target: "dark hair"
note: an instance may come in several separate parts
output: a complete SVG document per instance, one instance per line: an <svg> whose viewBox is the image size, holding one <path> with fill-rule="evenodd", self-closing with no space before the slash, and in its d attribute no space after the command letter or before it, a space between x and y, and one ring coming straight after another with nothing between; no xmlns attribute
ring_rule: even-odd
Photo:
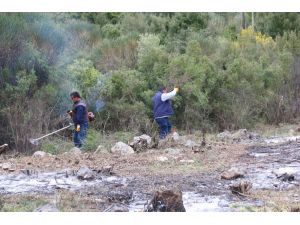
<svg viewBox="0 0 300 225"><path fill-rule="evenodd" d="M74 97L81 98L80 94L76 91L74 92L73 92L69 95L72 97Z"/></svg>
<svg viewBox="0 0 300 225"><path fill-rule="evenodd" d="M167 89L165 88L167 87L163 86L159 88L160 93L161 92Z"/></svg>

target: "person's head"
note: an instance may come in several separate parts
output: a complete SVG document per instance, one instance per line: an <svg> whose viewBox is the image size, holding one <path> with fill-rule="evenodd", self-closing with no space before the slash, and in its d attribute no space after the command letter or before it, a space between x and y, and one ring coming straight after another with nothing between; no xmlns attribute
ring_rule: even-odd
<svg viewBox="0 0 300 225"><path fill-rule="evenodd" d="M167 88L164 86L160 88L159 91L163 93L167 93Z"/></svg>
<svg viewBox="0 0 300 225"><path fill-rule="evenodd" d="M81 98L80 94L79 93L75 91L76 92L72 92L70 95L72 101L74 102L78 102Z"/></svg>

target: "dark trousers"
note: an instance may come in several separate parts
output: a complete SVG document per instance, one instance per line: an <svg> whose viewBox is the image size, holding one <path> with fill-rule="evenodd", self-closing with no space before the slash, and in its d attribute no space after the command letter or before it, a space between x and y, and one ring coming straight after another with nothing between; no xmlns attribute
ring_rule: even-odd
<svg viewBox="0 0 300 225"><path fill-rule="evenodd" d="M171 132L172 125L171 124L168 117L163 117L165 118L156 118L155 120L159 126L160 132L159 131L159 136L162 140L163 139L167 136L167 134Z"/></svg>
<svg viewBox="0 0 300 225"><path fill-rule="evenodd" d="M75 148L76 147L81 148L83 146L87 133L88 123L82 123L84 124L80 124L80 130L78 133L75 129L73 140L74 139Z"/></svg>

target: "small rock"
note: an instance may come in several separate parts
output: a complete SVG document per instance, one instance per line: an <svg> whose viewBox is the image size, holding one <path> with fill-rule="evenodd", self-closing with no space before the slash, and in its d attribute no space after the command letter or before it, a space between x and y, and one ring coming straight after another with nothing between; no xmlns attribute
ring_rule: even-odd
<svg viewBox="0 0 300 225"><path fill-rule="evenodd" d="M34 151L33 157L38 157L42 158L46 156L48 154L46 152L42 151L36 151L35 153Z"/></svg>
<svg viewBox="0 0 300 225"><path fill-rule="evenodd" d="M2 169L5 170L7 170L11 169L12 165L10 162L6 162L8 163L3 163L2 165Z"/></svg>
<svg viewBox="0 0 300 225"><path fill-rule="evenodd" d="M113 174L113 166L104 166L101 171L102 174L110 175Z"/></svg>
<svg viewBox="0 0 300 225"><path fill-rule="evenodd" d="M173 132L172 136L172 140L176 142L180 140L180 137L178 133L177 132Z"/></svg>
<svg viewBox="0 0 300 225"><path fill-rule="evenodd" d="M75 154L81 154L82 152L79 148L75 147L71 148L69 152Z"/></svg>
<svg viewBox="0 0 300 225"><path fill-rule="evenodd" d="M194 160L183 160L185 159L178 161L181 163L194 163Z"/></svg>
<svg viewBox="0 0 300 225"><path fill-rule="evenodd" d="M283 173L285 174L283 174L279 176L277 176L277 178L285 182L288 181L294 181L294 179L295 179L293 174Z"/></svg>
<svg viewBox="0 0 300 225"><path fill-rule="evenodd" d="M166 150L165 148L165 152L169 154L179 154L180 153L180 149L171 148L167 148Z"/></svg>
<svg viewBox="0 0 300 225"><path fill-rule="evenodd" d="M239 178L243 178L244 176L244 174L236 169L234 168L235 169L231 169L222 173L221 175L221 179L229 180L233 180Z"/></svg>
<svg viewBox="0 0 300 225"><path fill-rule="evenodd" d="M184 145L185 147L192 148L198 145L193 141L189 140L188 139Z"/></svg>
<svg viewBox="0 0 300 225"><path fill-rule="evenodd" d="M221 141L225 141L225 140L230 138L231 137L231 133L227 130L223 130L225 131L220 133L217 135L217 138L221 140Z"/></svg>
<svg viewBox="0 0 300 225"><path fill-rule="evenodd" d="M77 173L77 178L81 180L93 180L95 177L93 171L86 166L84 166L80 168Z"/></svg>
<svg viewBox="0 0 300 225"><path fill-rule="evenodd" d="M41 206L34 210L34 212L59 212L59 210L55 205L49 204L48 204Z"/></svg>
<svg viewBox="0 0 300 225"><path fill-rule="evenodd" d="M133 148L126 144L122 142L118 142L111 148L111 152L114 153L118 153L126 155L129 154L133 154L134 152Z"/></svg>
<svg viewBox="0 0 300 225"><path fill-rule="evenodd" d="M107 177L106 180L108 182L114 182L118 180L118 178L114 176L110 176L112 177Z"/></svg>
<svg viewBox="0 0 300 225"><path fill-rule="evenodd" d="M163 162L168 161L168 158L164 156L161 156L157 158L157 160Z"/></svg>

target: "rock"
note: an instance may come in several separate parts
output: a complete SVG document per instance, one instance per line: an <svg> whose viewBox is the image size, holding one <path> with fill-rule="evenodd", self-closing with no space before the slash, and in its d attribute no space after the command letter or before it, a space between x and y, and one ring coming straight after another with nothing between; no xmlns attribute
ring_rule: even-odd
<svg viewBox="0 0 300 225"><path fill-rule="evenodd" d="M8 163L3 163L2 165L2 169L5 170L7 170L11 169L12 165L10 162L6 162Z"/></svg>
<svg viewBox="0 0 300 225"><path fill-rule="evenodd" d="M34 210L34 212L59 212L59 210L55 205L51 204L47 204L42 206Z"/></svg>
<svg viewBox="0 0 300 225"><path fill-rule="evenodd" d="M33 157L38 157L42 158L46 156L46 155L50 155L43 151L36 151L35 153L34 151Z"/></svg>
<svg viewBox="0 0 300 225"><path fill-rule="evenodd" d="M127 206L123 204L113 204L113 205L109 207L109 208L104 211L106 212L129 212L129 210Z"/></svg>
<svg viewBox="0 0 300 225"><path fill-rule="evenodd" d="M95 178L94 173L93 171L86 166L84 166L80 168L77 173L77 178L81 180L93 180Z"/></svg>
<svg viewBox="0 0 300 225"><path fill-rule="evenodd" d="M183 160L185 159L178 161L181 163L194 163L194 160Z"/></svg>
<svg viewBox="0 0 300 225"><path fill-rule="evenodd" d="M246 181L242 181L238 183L236 183L234 184L229 187L233 194L240 194L238 193L244 194L248 194L251 188L252 188L252 184L250 182Z"/></svg>
<svg viewBox="0 0 300 225"><path fill-rule="evenodd" d="M165 152L169 154L179 154L181 152L180 149L172 148L169 148L165 149Z"/></svg>
<svg viewBox="0 0 300 225"><path fill-rule="evenodd" d="M82 152L79 148L75 147L74 147L70 149L70 153L77 154L81 154Z"/></svg>
<svg viewBox="0 0 300 225"><path fill-rule="evenodd" d="M239 178L243 178L244 176L244 174L236 169L231 169L227 171L226 171L221 174L221 179L229 180L233 180Z"/></svg>
<svg viewBox="0 0 300 225"><path fill-rule="evenodd" d="M107 175L112 175L113 173L113 166L105 166L101 169L101 173Z"/></svg>
<svg viewBox="0 0 300 225"><path fill-rule="evenodd" d="M193 141L189 140L188 139L184 145L185 147L192 148L196 146L199 146Z"/></svg>
<svg viewBox="0 0 300 225"><path fill-rule="evenodd" d="M224 130L224 131L218 134L217 137L219 139L222 141L224 141L230 138L231 137L231 133L227 130Z"/></svg>
<svg viewBox="0 0 300 225"><path fill-rule="evenodd" d="M111 152L114 153L119 153L125 155L129 154L133 154L134 152L133 148L126 144L122 142L118 142L111 148Z"/></svg>
<svg viewBox="0 0 300 225"><path fill-rule="evenodd" d="M150 203L147 207L145 211L150 212L184 212L186 211L184 205L183 206L182 192L178 190L167 190L163 191L156 191Z"/></svg>
<svg viewBox="0 0 300 225"><path fill-rule="evenodd" d="M163 162L168 161L168 158L164 156L161 156L157 158L157 160Z"/></svg>
<svg viewBox="0 0 300 225"><path fill-rule="evenodd" d="M177 132L173 132L172 136L172 140L176 142L178 142L180 139L180 137L178 133Z"/></svg>
<svg viewBox="0 0 300 225"><path fill-rule="evenodd" d="M115 182L119 179L117 177L113 176L109 177L107 177L106 180L108 182Z"/></svg>
<svg viewBox="0 0 300 225"><path fill-rule="evenodd" d="M276 177L279 179L285 182L288 181L294 181L294 179L295 179L293 174L283 173L285 174L282 174Z"/></svg>
<svg viewBox="0 0 300 225"><path fill-rule="evenodd" d="M260 136L258 134L250 132L246 129L241 129L232 133L226 130L223 132L218 134L217 137L219 139L222 141L229 141L238 142L250 140L255 140L260 138Z"/></svg>
<svg viewBox="0 0 300 225"><path fill-rule="evenodd" d="M143 135L135 137L134 136L134 140L132 141L137 142L139 142L141 140L146 140L147 144L150 146L152 141L151 137L145 134L143 134Z"/></svg>
<svg viewBox="0 0 300 225"><path fill-rule="evenodd" d="M129 143L130 147L132 147L135 152L141 152L146 150L147 149L153 147L151 146L152 144L152 140L150 136L143 134L143 135L135 137L134 138L133 142Z"/></svg>

